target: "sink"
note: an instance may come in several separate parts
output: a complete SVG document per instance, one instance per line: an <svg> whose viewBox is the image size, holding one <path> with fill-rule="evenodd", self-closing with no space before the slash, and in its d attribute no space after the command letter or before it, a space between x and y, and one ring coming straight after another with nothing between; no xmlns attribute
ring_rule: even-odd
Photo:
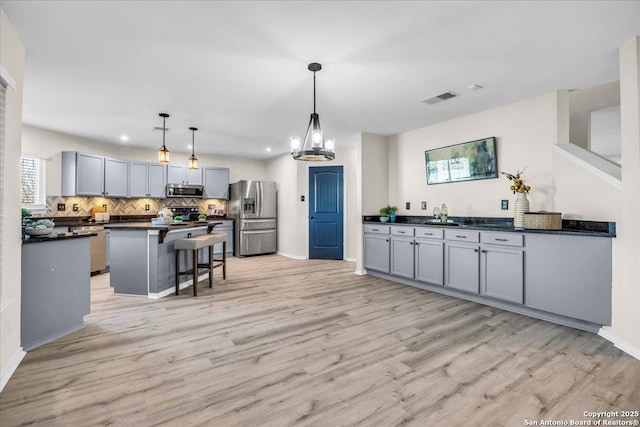
<svg viewBox="0 0 640 427"><path fill-rule="evenodd" d="M424 222L424 224L429 225L448 226L459 226L459 223L454 222L452 221L448 221L444 223L438 220L428 220Z"/></svg>

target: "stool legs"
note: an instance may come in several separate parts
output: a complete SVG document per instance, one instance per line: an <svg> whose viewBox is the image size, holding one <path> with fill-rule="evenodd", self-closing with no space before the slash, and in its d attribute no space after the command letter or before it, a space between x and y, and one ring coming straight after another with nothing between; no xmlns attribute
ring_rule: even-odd
<svg viewBox="0 0 640 427"><path fill-rule="evenodd" d="M179 251L175 251L175 295L179 295L179 278L180 274L179 257Z"/></svg>
<svg viewBox="0 0 640 427"><path fill-rule="evenodd" d="M195 298L197 295L198 273L198 250L196 249L197 250L193 250L193 292Z"/></svg>
<svg viewBox="0 0 640 427"><path fill-rule="evenodd" d="M227 243L225 240L223 243L223 263L222 267L223 273L223 280L226 280L226 249Z"/></svg>
<svg viewBox="0 0 640 427"><path fill-rule="evenodd" d="M210 288L212 288L213 280L213 267L212 269L213 263L213 245L208 247L208 255L209 255L208 259L209 271L209 284Z"/></svg>

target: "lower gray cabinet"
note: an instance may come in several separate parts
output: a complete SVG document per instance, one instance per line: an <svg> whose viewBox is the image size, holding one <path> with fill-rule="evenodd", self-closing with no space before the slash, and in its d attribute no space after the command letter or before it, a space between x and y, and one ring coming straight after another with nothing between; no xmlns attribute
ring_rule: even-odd
<svg viewBox="0 0 640 427"><path fill-rule="evenodd" d="M525 295L525 306L603 325L611 325L612 242L610 238L580 236L529 234L527 238L526 246L525 273L526 288Z"/></svg>
<svg viewBox="0 0 640 427"><path fill-rule="evenodd" d="M390 273L390 248L389 237L388 235L374 234L364 234L364 265L366 269L374 270L385 273Z"/></svg>
<svg viewBox="0 0 640 427"><path fill-rule="evenodd" d="M414 242L413 238L395 237L391 237L391 274L412 279L414 278Z"/></svg>
<svg viewBox="0 0 640 427"><path fill-rule="evenodd" d="M523 303L524 262L523 264L524 252L520 249L516 249L483 245L481 251L481 266L480 270L481 294L488 296L521 304Z"/></svg>
<svg viewBox="0 0 640 427"><path fill-rule="evenodd" d="M459 290L475 293L479 293L479 282L480 274L479 270L480 264L479 249L479 245L451 242L445 242L445 286Z"/></svg>
<svg viewBox="0 0 640 427"><path fill-rule="evenodd" d="M443 269L444 249L444 243L441 241L436 241L416 239L414 243L414 276L416 280L442 286L444 285L444 273Z"/></svg>

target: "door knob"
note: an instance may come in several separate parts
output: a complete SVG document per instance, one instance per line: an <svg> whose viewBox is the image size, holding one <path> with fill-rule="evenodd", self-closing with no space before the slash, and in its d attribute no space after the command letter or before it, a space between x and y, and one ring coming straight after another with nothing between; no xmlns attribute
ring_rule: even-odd
<svg viewBox="0 0 640 427"><path fill-rule="evenodd" d="M309 216L309 219L314 219L314 216Z"/></svg>

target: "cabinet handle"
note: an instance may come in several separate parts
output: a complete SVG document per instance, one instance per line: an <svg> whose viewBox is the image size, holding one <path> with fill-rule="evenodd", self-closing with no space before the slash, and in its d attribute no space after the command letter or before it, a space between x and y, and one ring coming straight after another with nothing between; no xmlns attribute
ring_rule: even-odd
<svg viewBox="0 0 640 427"><path fill-rule="evenodd" d="M389 240L387 239L384 240L387 242L389 242Z"/></svg>
<svg viewBox="0 0 640 427"><path fill-rule="evenodd" d="M476 253L480 251L478 249L474 249L474 253L475 251Z"/></svg>
<svg viewBox="0 0 640 427"><path fill-rule="evenodd" d="M433 233L424 233L424 235L433 235Z"/></svg>
<svg viewBox="0 0 640 427"><path fill-rule="evenodd" d="M488 252L485 250L480 251L483 253L484 253Z"/></svg>
<svg viewBox="0 0 640 427"><path fill-rule="evenodd" d="M467 238L467 236L457 235L456 234L456 238Z"/></svg>
<svg viewBox="0 0 640 427"><path fill-rule="evenodd" d="M493 240L497 241L501 241L504 242L508 241L508 239L502 238L496 238Z"/></svg>
<svg viewBox="0 0 640 427"><path fill-rule="evenodd" d="M372 228L372 231L378 231L380 230L376 228Z"/></svg>
<svg viewBox="0 0 640 427"><path fill-rule="evenodd" d="M400 234L404 234L407 232L403 231L396 231Z"/></svg>
<svg viewBox="0 0 640 427"><path fill-rule="evenodd" d="M414 242L410 242L410 245L414 245Z"/></svg>

